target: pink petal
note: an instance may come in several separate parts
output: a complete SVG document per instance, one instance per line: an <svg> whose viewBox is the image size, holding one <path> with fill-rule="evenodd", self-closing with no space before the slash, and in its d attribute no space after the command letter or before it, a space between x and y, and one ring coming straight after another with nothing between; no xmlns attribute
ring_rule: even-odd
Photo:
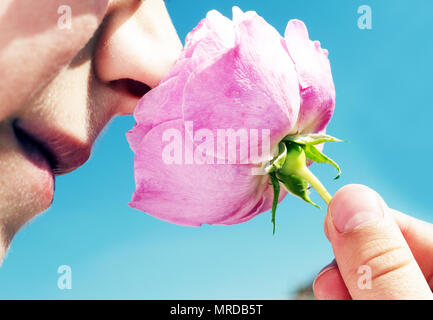
<svg viewBox="0 0 433 320"><path fill-rule="evenodd" d="M182 157L182 164L166 164L163 160L163 151L172 140L163 143L163 133L170 129L178 130L182 137L183 148L188 139L192 144L188 134L185 138L184 124L182 120L175 120L160 124L149 131L140 143L136 146L135 169L135 176L137 189L134 193L130 206L141 210L157 218L182 225L197 226L204 224L233 224L242 222L250 219L262 211L264 205L269 206L269 180L268 176L257 176L251 175L251 165L195 164L186 164L185 153Z"/></svg>
<svg viewBox="0 0 433 320"><path fill-rule="evenodd" d="M257 13L255 11L251 11L243 12L239 7L235 6L232 8L233 22L236 25L238 25L244 21L250 19L254 19L257 17Z"/></svg>
<svg viewBox="0 0 433 320"><path fill-rule="evenodd" d="M288 24L285 33L285 40L288 51L294 62L299 76L299 82L301 86L301 105L298 122L298 131L303 133L320 131L326 127L333 113L335 104L335 92L327 50L321 48L319 41L310 41L307 29L302 21L296 20L291 20Z"/></svg>
<svg viewBox="0 0 433 320"><path fill-rule="evenodd" d="M138 103L134 113L134 116L136 123L132 129L127 133L127 138L132 150L135 152L138 145L149 130L163 122L182 118L181 108L182 100L182 94L187 75L185 70L177 76L165 81L142 97Z"/></svg>
<svg viewBox="0 0 433 320"><path fill-rule="evenodd" d="M256 129L260 130L267 129L271 130L271 145L278 143L285 135L289 134L295 124L298 114L300 102L298 78L292 60L282 45L282 39L276 30L255 14L250 14L251 18L241 21L237 27L237 45L195 69L187 81L184 92L183 111L184 120L193 122L195 131L204 128L213 131L215 135L218 129Z"/></svg>
<svg viewBox="0 0 433 320"><path fill-rule="evenodd" d="M214 9L207 14L207 18L202 20L196 28L188 34L185 47L181 57L176 63L172 69L167 73L158 86L146 94L138 103L134 113L136 121L134 128L127 133L127 138L130 143L132 150L135 150L135 145L141 141L142 137L154 126L166 121L182 118L181 108L183 92L186 80L195 68L221 50L227 50L226 46L234 46L234 31L232 22ZM137 135L137 127L143 135Z"/></svg>
<svg viewBox="0 0 433 320"><path fill-rule="evenodd" d="M192 57L202 59L219 53L226 50L226 49L234 46L235 39L235 35L232 21L215 10L213 10L208 12L206 18L201 21L186 37L183 57L188 58Z"/></svg>
<svg viewBox="0 0 433 320"><path fill-rule="evenodd" d="M176 64L164 77L161 82L163 82L185 71L185 68L191 71L211 57L225 51L234 46L235 35L232 21L222 15L216 10L208 11L206 18L200 21L200 22L186 37L184 48Z"/></svg>

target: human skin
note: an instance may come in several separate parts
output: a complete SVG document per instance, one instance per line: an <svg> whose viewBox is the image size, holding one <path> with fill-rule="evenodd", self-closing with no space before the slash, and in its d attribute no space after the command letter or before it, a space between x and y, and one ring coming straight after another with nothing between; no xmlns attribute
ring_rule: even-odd
<svg viewBox="0 0 433 320"><path fill-rule="evenodd" d="M416 219L388 207L382 198L374 191L362 185L348 185L339 190L331 200L325 220L325 233L333 248L335 260L321 271L314 281L313 287L316 298L326 300L371 299L432 299L433 269L433 225ZM361 280L369 280L369 285Z"/></svg>
<svg viewBox="0 0 433 320"><path fill-rule="evenodd" d="M57 175L71 171L86 161L97 135L110 119L116 115L131 113L140 95L146 92L146 86L154 88L175 61L181 49L181 44L161 0L69 0L43 0L38 2L25 0L1 0L0 6L0 74L2 81L0 95L0 260L4 255L14 235L24 223L51 206L54 184L51 165L43 159L31 159L40 157L40 153L29 153L16 136L16 120L41 139L55 144L59 159L55 169ZM321 271L314 283L314 291L317 299L432 299L433 262L430 258L433 252L433 226L388 208L375 192L365 187L352 185L345 187L334 196L325 219L325 232L333 247L337 261ZM58 8L62 5L69 5L72 10L72 30L58 29ZM370 264L373 276L371 289L361 290L357 285L359 277L358 267ZM338 231L337 226L355 215L356 219L351 221L350 226L355 227L354 222L366 222L352 230ZM369 222L359 216L361 211L374 220ZM131 82L122 79L136 80L133 90Z"/></svg>
<svg viewBox="0 0 433 320"><path fill-rule="evenodd" d="M2 81L0 94L0 262L14 235L25 223L50 206L53 198L54 186L53 172L57 175L68 173L83 164L89 157L92 145L100 132L110 119L117 115L131 114L139 98L156 85L174 63L180 53L182 46L162 0L44 0L40 1L16 0L2 0L0 4L0 74ZM63 4L71 7L72 29L58 28L58 21L62 14L57 11ZM23 132L49 151L50 156L46 157L23 137Z"/></svg>

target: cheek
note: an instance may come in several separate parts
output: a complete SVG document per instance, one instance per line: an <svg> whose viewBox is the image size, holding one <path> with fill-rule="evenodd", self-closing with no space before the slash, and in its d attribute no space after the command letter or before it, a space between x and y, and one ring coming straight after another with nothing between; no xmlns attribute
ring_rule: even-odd
<svg viewBox="0 0 433 320"><path fill-rule="evenodd" d="M75 1L46 0L43 6L33 2L10 0L0 6L0 29L2 33L0 40L0 68L2 72L2 81L5 85L5 90L0 90L0 99L8 108L0 108L0 121L10 115L14 110L24 103L27 97L44 87L49 81L53 79L62 67L69 63L92 36L98 27L105 13L106 6L108 1L104 0L91 1L89 0Z"/></svg>

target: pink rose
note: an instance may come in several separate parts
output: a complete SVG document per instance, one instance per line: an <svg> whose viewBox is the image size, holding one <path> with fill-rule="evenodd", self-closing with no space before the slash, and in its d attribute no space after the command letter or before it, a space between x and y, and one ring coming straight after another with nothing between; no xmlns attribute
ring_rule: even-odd
<svg viewBox="0 0 433 320"><path fill-rule="evenodd" d="M321 48L319 42L310 40L305 25L299 20L289 20L284 38L262 18L254 12L243 13L239 8L233 7L233 22L216 11L212 11L187 35L183 52L176 64L160 83L140 100L134 114L136 121L134 128L126 135L135 155L135 172L136 188L130 205L160 219L183 225L196 226L203 224L234 224L244 222L272 207L275 193L275 200L281 200L286 195L286 189L308 201L304 180L300 192L290 186L294 180L287 180L278 199L279 183L275 184L275 177L283 179L292 175L291 170L277 173L287 154L293 153L290 146L302 146L308 159L335 164L328 158L320 158L321 153L314 145L326 141L337 141L323 134L334 110L335 94L327 50ZM245 133L250 147L249 152L244 152L241 141L234 149L238 158L234 159L231 151L218 150L217 138L220 130L230 130L237 133ZM263 154L252 157L251 138ZM252 174L253 169L265 168L269 174L258 175ZM280 164L271 158L280 154ZM317 151L316 157L308 156ZM266 153L268 147L273 154Z"/></svg>

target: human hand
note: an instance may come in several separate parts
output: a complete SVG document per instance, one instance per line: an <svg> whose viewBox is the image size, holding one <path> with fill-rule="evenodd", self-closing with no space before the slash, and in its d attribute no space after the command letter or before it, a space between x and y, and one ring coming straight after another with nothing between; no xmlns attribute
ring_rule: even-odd
<svg viewBox="0 0 433 320"><path fill-rule="evenodd" d="M325 233L333 248L335 260L321 271L314 281L313 288L316 298L320 300L373 299L432 299L433 271L433 225L416 219L389 208L377 193L365 186L359 185L348 185L339 190L332 199L324 223Z"/></svg>

